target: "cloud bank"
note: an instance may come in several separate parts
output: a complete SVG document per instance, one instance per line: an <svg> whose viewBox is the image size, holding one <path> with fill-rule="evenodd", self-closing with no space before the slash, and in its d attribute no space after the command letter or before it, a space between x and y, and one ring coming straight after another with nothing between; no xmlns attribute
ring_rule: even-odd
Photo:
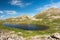
<svg viewBox="0 0 60 40"><path fill-rule="evenodd" d="M9 3L12 5L20 7L23 7L28 6L32 4L31 2L29 3L25 3L21 0L11 0Z"/></svg>

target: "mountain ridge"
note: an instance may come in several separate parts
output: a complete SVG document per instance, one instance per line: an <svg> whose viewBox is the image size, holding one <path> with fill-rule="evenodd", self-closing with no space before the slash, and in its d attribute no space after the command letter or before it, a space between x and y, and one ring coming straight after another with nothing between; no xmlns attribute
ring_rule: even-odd
<svg viewBox="0 0 60 40"><path fill-rule="evenodd" d="M46 10L41 12L41 13L34 15L36 16L31 17L27 15L20 16L15 18L10 18L6 19L8 22L8 20L15 21L25 21L36 20L34 21L38 20L37 21L40 19L56 19L60 18L60 9L58 8L50 8Z"/></svg>
<svg viewBox="0 0 60 40"><path fill-rule="evenodd" d="M58 16L56 17L60 16L60 9L58 8L52 8L48 9L44 11L43 11L40 13L34 16L34 17L39 19L40 18L51 18L53 16Z"/></svg>

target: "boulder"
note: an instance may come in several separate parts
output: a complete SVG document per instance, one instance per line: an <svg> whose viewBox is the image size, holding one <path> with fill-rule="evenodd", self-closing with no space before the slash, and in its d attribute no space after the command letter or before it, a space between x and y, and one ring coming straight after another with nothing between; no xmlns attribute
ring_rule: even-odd
<svg viewBox="0 0 60 40"><path fill-rule="evenodd" d="M60 34L59 33L55 33L51 35L51 37L56 39L60 39Z"/></svg>

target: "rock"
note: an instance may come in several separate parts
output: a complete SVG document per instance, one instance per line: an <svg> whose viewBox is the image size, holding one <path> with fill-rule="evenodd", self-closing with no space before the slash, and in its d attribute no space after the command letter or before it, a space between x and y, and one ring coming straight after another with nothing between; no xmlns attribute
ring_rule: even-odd
<svg viewBox="0 0 60 40"><path fill-rule="evenodd" d="M8 40L14 40L12 38L8 38Z"/></svg>
<svg viewBox="0 0 60 40"><path fill-rule="evenodd" d="M16 32L14 31L9 32L12 33L12 34Z"/></svg>
<svg viewBox="0 0 60 40"><path fill-rule="evenodd" d="M60 40L60 39L56 39L58 36L53 36L56 37L56 38L51 37L56 34L57 34L59 33L54 33L54 34L50 36L51 35L46 35L38 36L40 35L36 36L33 36L27 40Z"/></svg>
<svg viewBox="0 0 60 40"><path fill-rule="evenodd" d="M58 33L54 33L52 36L57 39L60 39L60 34Z"/></svg>
<svg viewBox="0 0 60 40"><path fill-rule="evenodd" d="M14 31L7 32L5 31L3 32L2 30L0 33L0 40L26 40L22 37L24 36L18 36L17 33L16 35Z"/></svg>
<svg viewBox="0 0 60 40"><path fill-rule="evenodd" d="M35 36L30 39L31 40L41 40L40 36Z"/></svg>
<svg viewBox="0 0 60 40"><path fill-rule="evenodd" d="M26 38L24 38L24 37L17 34L13 31L8 32L10 31L6 32L7 31L1 31L0 34L0 40L60 40L60 34L58 33L54 33L51 35L41 35L33 36ZM20 31L19 34L22 34Z"/></svg>

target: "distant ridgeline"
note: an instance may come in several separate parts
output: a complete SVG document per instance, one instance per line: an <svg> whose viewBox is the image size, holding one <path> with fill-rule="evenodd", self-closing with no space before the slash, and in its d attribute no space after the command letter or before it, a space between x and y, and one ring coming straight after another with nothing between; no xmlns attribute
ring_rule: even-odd
<svg viewBox="0 0 60 40"><path fill-rule="evenodd" d="M46 22L48 20L49 22L53 20L55 21L55 20L58 20L59 21L60 20L60 9L59 8L51 8L41 12L42 12L32 17L29 16L28 15L25 15L20 17L16 17L16 18L8 18L8 19L4 20L5 23L11 23L12 24L16 23L16 24L20 24L21 22L22 24L31 24L31 23L35 23L34 21L43 21L44 20ZM46 19L47 19L47 20ZM45 20L46 20L46 21Z"/></svg>

